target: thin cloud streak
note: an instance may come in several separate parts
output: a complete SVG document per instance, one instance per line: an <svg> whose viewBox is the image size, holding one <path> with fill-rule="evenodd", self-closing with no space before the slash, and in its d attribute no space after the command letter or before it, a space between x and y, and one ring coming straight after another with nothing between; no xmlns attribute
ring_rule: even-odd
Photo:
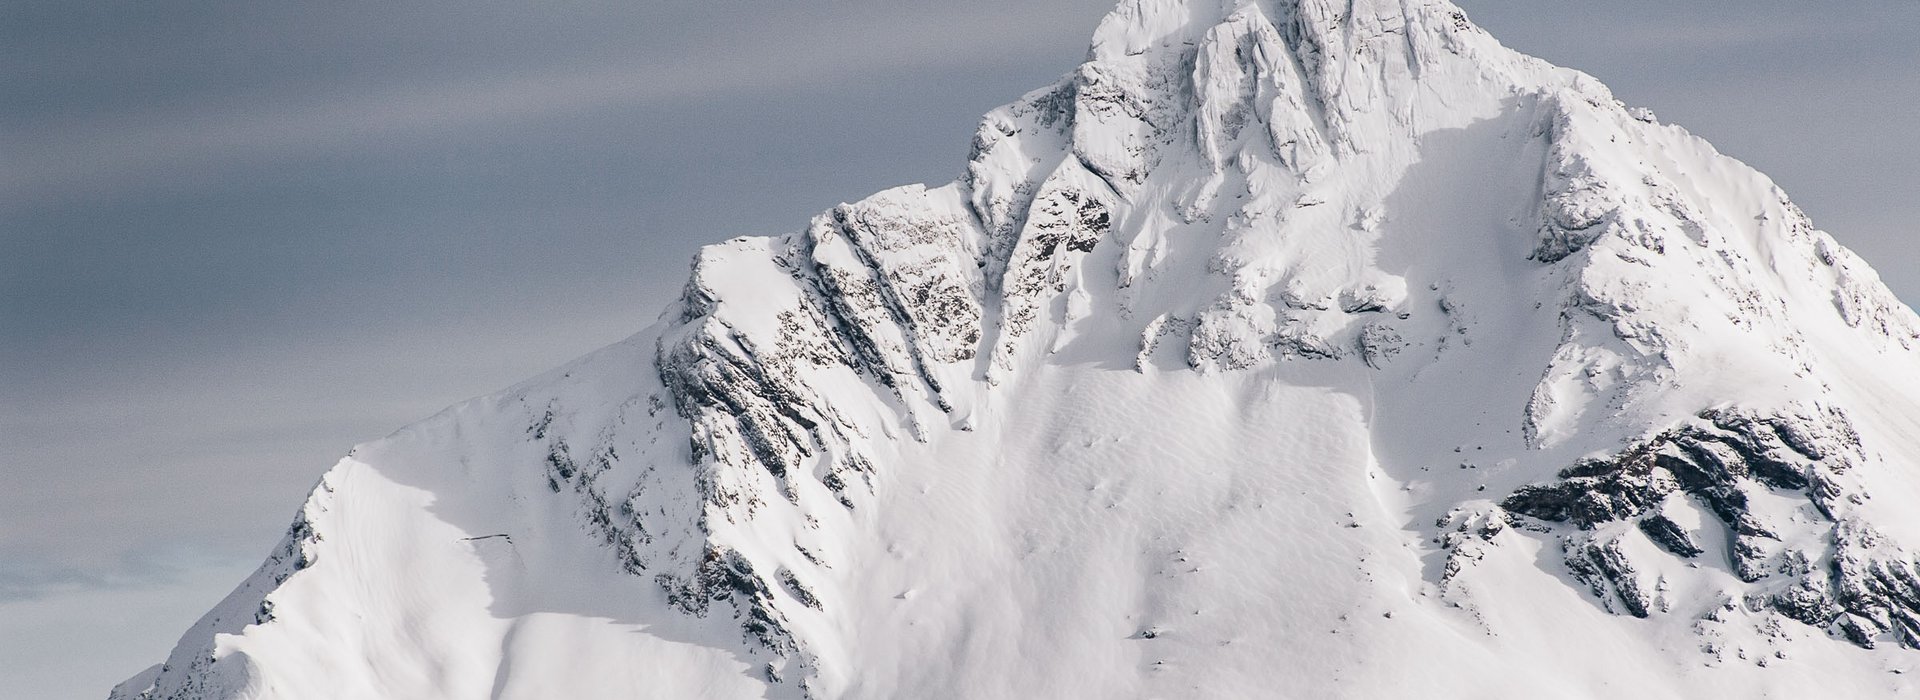
<svg viewBox="0 0 1920 700"><path fill-rule="evenodd" d="M803 60L784 60L729 44L696 56L651 56L552 67L536 72L338 92L327 96L283 96L185 111L124 115L88 124L54 126L49 133L15 134L0 173L0 207L74 202L118 197L147 188L217 180L225 172L267 161L316 158L387 146L412 138L453 139L487 129L614 108L861 79L886 74L929 70L977 61L982 56L1023 52L1058 33L1045 23L1027 23L987 37L947 31L941 17L916 16L911 23L859 32L857 41L810 41ZM796 35L834 35L822 26L795 30Z"/></svg>
<svg viewBox="0 0 1920 700"><path fill-rule="evenodd" d="M139 553L130 553L114 561L86 567L51 560L18 558L8 560L0 570L0 606L36 601L78 592L142 590L179 583L193 571L208 566L231 566L247 562L216 559L202 553L173 549Z"/></svg>

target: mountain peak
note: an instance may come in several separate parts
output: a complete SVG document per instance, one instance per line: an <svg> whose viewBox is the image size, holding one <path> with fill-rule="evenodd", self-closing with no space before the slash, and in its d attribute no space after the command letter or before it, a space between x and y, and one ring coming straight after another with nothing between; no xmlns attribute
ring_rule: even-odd
<svg viewBox="0 0 1920 700"><path fill-rule="evenodd" d="M126 697L621 695L834 697L1072 695L1533 695L1591 688L1670 695L1782 690L1883 694L1875 672L1920 646L1920 526L1900 508L1920 487L1899 465L1920 457L1920 320L1764 177L1681 130L1621 104L1593 79L1504 50L1447 2L1191 3L1128 1L1101 22L1085 64L983 119L962 179L893 189L826 211L789 235L735 239L701 251L681 299L653 327L567 367L361 447L326 476L274 558L188 635L165 668L116 691Z"/></svg>

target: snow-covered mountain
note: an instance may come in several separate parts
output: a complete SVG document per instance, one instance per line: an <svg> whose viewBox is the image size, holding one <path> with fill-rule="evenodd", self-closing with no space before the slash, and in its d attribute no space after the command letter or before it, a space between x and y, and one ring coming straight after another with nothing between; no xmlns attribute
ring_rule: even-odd
<svg viewBox="0 0 1920 700"><path fill-rule="evenodd" d="M561 369L361 446L326 474L268 562L183 637L170 659L115 689L114 698L1063 697L1868 697L1920 691L1920 495L1920 319L1763 176L1648 112L1623 106L1592 78L1506 50L1444 0L1127 0L1098 27L1087 61L1058 81L984 117L962 179L939 187L905 186L829 210L792 235L734 239L699 254L683 296L650 328Z"/></svg>

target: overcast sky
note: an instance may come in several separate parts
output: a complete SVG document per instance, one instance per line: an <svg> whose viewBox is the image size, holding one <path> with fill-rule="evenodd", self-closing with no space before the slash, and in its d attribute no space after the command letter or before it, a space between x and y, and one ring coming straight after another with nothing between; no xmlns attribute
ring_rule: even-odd
<svg viewBox="0 0 1920 700"><path fill-rule="evenodd" d="M786 232L823 208L899 183L948 181L960 171L978 115L1070 70L1109 0L831 0L658 0L569 5L500 0L383 3L0 1L0 505L0 697L99 698L115 682L164 657L178 634L259 563L321 472L351 446L614 341L649 323L679 286L696 247L738 235ZM1462 0L1472 17L1515 48L1600 76L1627 102L1651 108L1773 176L1818 223L1872 262L1906 301L1920 300L1920 77L1920 1Z"/></svg>

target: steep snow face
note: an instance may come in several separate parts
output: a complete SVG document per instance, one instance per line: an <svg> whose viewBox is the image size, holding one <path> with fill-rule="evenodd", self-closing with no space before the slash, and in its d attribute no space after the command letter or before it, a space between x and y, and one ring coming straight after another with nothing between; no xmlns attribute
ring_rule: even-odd
<svg viewBox="0 0 1920 700"><path fill-rule="evenodd" d="M1057 83L986 115L963 179L940 187L906 186L832 209L792 235L730 240L700 253L683 297L651 329L557 371L362 446L328 473L269 562L183 638L169 661L115 690L123 698L490 697L1581 696L1809 693L1862 697L1897 693L1920 645L1920 518L1920 320L1762 176L1675 127L1620 104L1590 78L1506 51L1446 2L1129 0L1101 23L1087 61Z"/></svg>

